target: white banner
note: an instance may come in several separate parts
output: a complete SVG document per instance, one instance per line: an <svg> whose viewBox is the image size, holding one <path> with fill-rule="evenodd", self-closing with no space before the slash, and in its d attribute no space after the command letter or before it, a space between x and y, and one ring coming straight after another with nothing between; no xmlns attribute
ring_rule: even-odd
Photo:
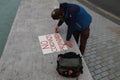
<svg viewBox="0 0 120 80"><path fill-rule="evenodd" d="M54 34L50 34L37 37L39 38L39 41L43 52L43 54L47 54L61 51L66 50L67 50L67 46L63 44L65 43L64 42L61 36L59 35L61 34L56 33Z"/></svg>

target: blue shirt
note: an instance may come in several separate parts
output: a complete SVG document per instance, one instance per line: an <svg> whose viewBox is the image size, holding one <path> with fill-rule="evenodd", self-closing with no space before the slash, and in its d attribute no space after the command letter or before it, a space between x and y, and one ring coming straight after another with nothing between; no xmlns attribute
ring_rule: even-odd
<svg viewBox="0 0 120 80"><path fill-rule="evenodd" d="M65 11L64 21L61 20L58 22L58 26L61 26L63 23L64 22L68 25L67 33L66 40L70 40L71 36L72 36L73 32L77 30L77 31L81 31L89 27L90 23L92 22L92 18L90 14L82 7L75 4L63 3L60 4L60 9Z"/></svg>

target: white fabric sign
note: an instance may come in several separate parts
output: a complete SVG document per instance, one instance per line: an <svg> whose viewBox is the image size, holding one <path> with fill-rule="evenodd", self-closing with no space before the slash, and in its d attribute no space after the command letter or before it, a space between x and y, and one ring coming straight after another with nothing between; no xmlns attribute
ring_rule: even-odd
<svg viewBox="0 0 120 80"><path fill-rule="evenodd" d="M54 34L50 34L37 37L39 38L39 41L43 52L43 54L47 54L61 51L66 50L68 49L66 45L64 45L64 42L61 36L59 35L61 34L56 33Z"/></svg>

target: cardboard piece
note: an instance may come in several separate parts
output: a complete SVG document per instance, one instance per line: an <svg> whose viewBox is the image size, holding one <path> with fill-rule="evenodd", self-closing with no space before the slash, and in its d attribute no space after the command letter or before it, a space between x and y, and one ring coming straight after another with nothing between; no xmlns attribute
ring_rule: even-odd
<svg viewBox="0 0 120 80"><path fill-rule="evenodd" d="M64 42L60 34L58 33L54 33L56 34L49 34L41 36L38 36L41 48L42 48L43 54L47 54L51 53L58 52L65 50L67 50L68 49L66 45L64 45Z"/></svg>

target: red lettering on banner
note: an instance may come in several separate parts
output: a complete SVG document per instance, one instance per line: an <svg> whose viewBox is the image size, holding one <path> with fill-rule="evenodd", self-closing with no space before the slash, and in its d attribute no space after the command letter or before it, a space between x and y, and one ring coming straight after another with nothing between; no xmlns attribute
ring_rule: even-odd
<svg viewBox="0 0 120 80"><path fill-rule="evenodd" d="M65 46L62 42L61 38L60 38L59 34L55 34L54 36L56 40L61 51L65 50L64 49L64 45Z"/></svg>
<svg viewBox="0 0 120 80"><path fill-rule="evenodd" d="M49 48L48 43L47 41L41 41L40 43L43 49L48 49Z"/></svg>
<svg viewBox="0 0 120 80"><path fill-rule="evenodd" d="M50 45L51 51L54 51L52 52L57 51L57 49L53 41L53 40L52 36L48 34L47 36L46 34L46 39L47 39Z"/></svg>

